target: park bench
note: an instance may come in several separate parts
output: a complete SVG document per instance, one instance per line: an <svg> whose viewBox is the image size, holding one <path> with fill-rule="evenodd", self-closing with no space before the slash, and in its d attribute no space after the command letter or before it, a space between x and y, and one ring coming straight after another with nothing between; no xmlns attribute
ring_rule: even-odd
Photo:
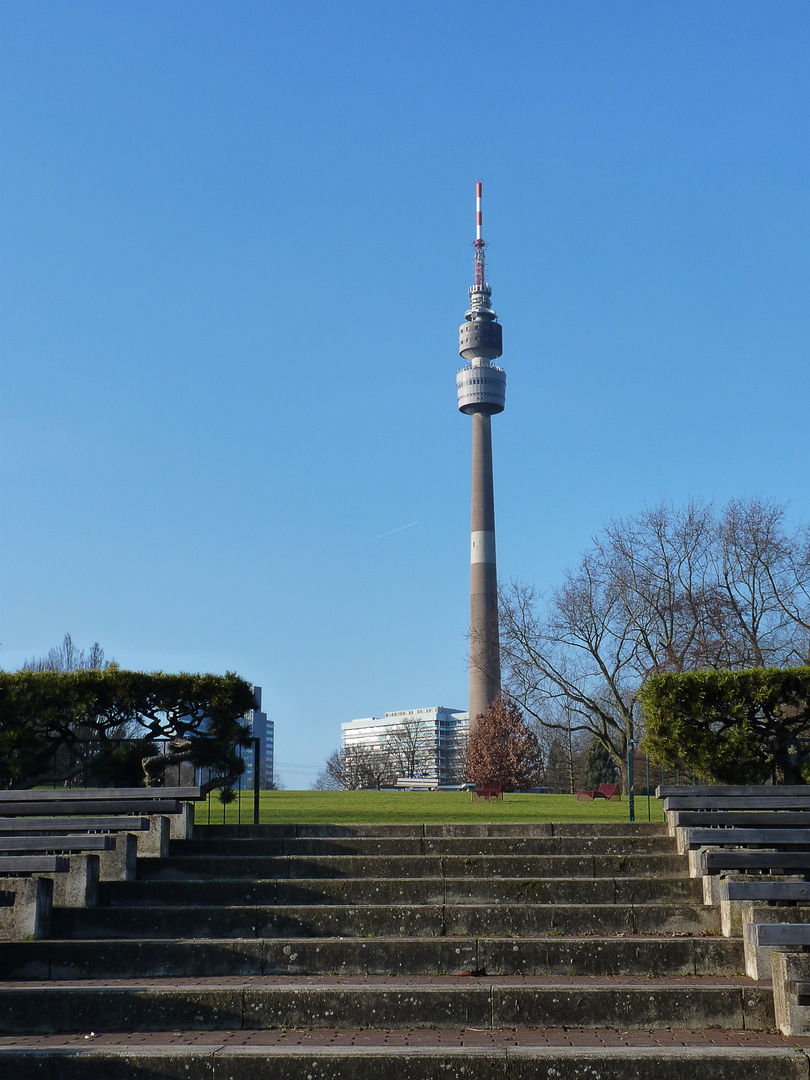
<svg viewBox="0 0 810 1080"><path fill-rule="evenodd" d="M597 798L603 798L607 800L620 800L619 784L609 784L605 783L600 785L596 790L581 790L577 792L576 797L577 801L591 801Z"/></svg>
<svg viewBox="0 0 810 1080"><path fill-rule="evenodd" d="M193 823L191 802L202 797L199 787L96 789L14 790L0 792L0 935L7 937L39 937L47 934L52 906L71 907L97 904L99 881L125 881L135 879L136 856L166 856L171 835L182 838L190 837Z"/></svg>
<svg viewBox="0 0 810 1080"><path fill-rule="evenodd" d="M795 811L778 809L770 810L669 810L667 814L671 834L676 828L691 827L727 827L732 826L762 828L779 828L801 826L806 827L808 820L808 812L800 810Z"/></svg>
<svg viewBox="0 0 810 1080"><path fill-rule="evenodd" d="M0 791L0 816L38 815L141 814L179 814L192 802L204 798L198 786L183 787L98 789L29 789Z"/></svg>
<svg viewBox="0 0 810 1080"><path fill-rule="evenodd" d="M789 947L775 948L771 958L776 1024L785 1036L810 1035L810 953L803 951L806 947L802 944L793 943ZM774 935L764 934L763 941ZM766 928L773 933L773 924Z"/></svg>
<svg viewBox="0 0 810 1080"><path fill-rule="evenodd" d="M751 907L743 909L742 929L745 952L746 974L755 979L768 980L772 978L773 955L778 951L802 951L810 949L810 920L810 907L790 909L774 907L770 908Z"/></svg>
<svg viewBox="0 0 810 1080"><path fill-rule="evenodd" d="M689 824L700 824L691 816L702 812L712 816L701 823L706 826L744 824L728 817L723 823L718 815L742 811L748 819L743 823L757 825L749 816L756 813L769 811L774 816L787 811L810 812L810 786L795 785L778 787L752 786L682 786L662 785L657 788L656 794L663 802L664 813L668 823L670 834L674 834L674 829ZM683 817L684 812L690 813L687 821ZM763 825L770 824L764 820Z"/></svg>
<svg viewBox="0 0 810 1080"><path fill-rule="evenodd" d="M22 941L47 937L50 932L53 889L53 877L25 875L12 879L0 880L0 940ZM50 861L56 867L57 857ZM69 860L62 859L63 864Z"/></svg>
<svg viewBox="0 0 810 1080"><path fill-rule="evenodd" d="M741 846L749 848L786 848L797 850L810 847L810 827L798 828L754 828L731 825L707 828L687 827L678 827L675 832L677 849L680 854L700 848L711 847ZM808 820L810 825L810 814Z"/></svg>
<svg viewBox="0 0 810 1080"><path fill-rule="evenodd" d="M730 786L659 787L657 794L662 799L670 833L676 837L678 851L688 855L691 876L701 877L705 904L720 904L721 924L725 937L742 933L747 975L758 980L774 978L775 1003L780 1026L785 1033L810 1032L810 1021L797 1012L800 1008L798 996L790 992L786 984L797 981L784 974L786 960L777 958L783 949L810 949L810 882L803 880L810 875L810 788L803 786Z"/></svg>
<svg viewBox="0 0 810 1080"><path fill-rule="evenodd" d="M661 785L657 790L658 797L663 799L670 834L675 836L678 851L689 855L690 874L704 879L704 896L707 903L718 902L717 890L710 878L724 871L756 870L778 872L796 868L802 862L791 864L787 857L810 853L810 788L802 786L766 787L760 786L702 786L686 787Z"/></svg>
<svg viewBox="0 0 810 1080"><path fill-rule="evenodd" d="M36 852L61 853L89 851L109 851L115 848L116 838L107 834L88 834L79 836L63 835L47 835L34 837L20 836L12 836L0 837L0 854L5 855Z"/></svg>
<svg viewBox="0 0 810 1080"><path fill-rule="evenodd" d="M692 876L715 876L729 872L773 874L797 873L810 874L810 851L771 851L744 849L721 850L713 848L701 849L702 854L695 856L694 862L698 872ZM692 857L690 853L690 867Z"/></svg>
<svg viewBox="0 0 810 1080"><path fill-rule="evenodd" d="M471 790L471 801L491 801L492 799L499 800L503 800L503 794L501 785L497 784L481 784Z"/></svg>
<svg viewBox="0 0 810 1080"><path fill-rule="evenodd" d="M0 805L10 804L27 801L31 802L56 800L64 804L86 801L93 802L113 801L120 805L129 802L141 802L145 804L164 799L187 801L194 801L204 798L199 786L190 785L170 787L105 788L13 789L0 791Z"/></svg>
<svg viewBox="0 0 810 1080"><path fill-rule="evenodd" d="M193 802L204 798L199 786L181 787L100 789L17 790L0 791L0 821L5 819L44 816L62 816L121 815L132 816L149 815L154 821L159 815L169 818L169 835L175 839L190 839L193 831ZM157 834L161 827L156 822L150 829L149 837L140 838L138 845L139 854L145 855L166 854L165 845Z"/></svg>
<svg viewBox="0 0 810 1080"><path fill-rule="evenodd" d="M35 836L0 835L0 853L5 854L44 852L67 854L94 852L99 855L99 875L101 881L130 881L135 879L137 852L137 836L125 831L114 835L110 833L86 833L79 835L68 835L61 833L41 833ZM55 903L60 904L59 889Z"/></svg>
<svg viewBox="0 0 810 1080"><path fill-rule="evenodd" d="M73 850L69 856L64 854L44 853L41 846L38 850L24 850L18 854L0 854L0 892L16 894L19 904L23 904L26 896L30 901L31 895L28 886L21 885L21 880L46 877L52 880L52 903L58 907L91 907L98 903L99 858L97 852Z"/></svg>
<svg viewBox="0 0 810 1080"><path fill-rule="evenodd" d="M125 815L101 817L78 816L69 816L33 818L23 817L0 818L0 843L5 835L23 835L73 833L83 832L103 834L107 833L148 831L150 827L150 819L144 816Z"/></svg>
<svg viewBox="0 0 810 1080"><path fill-rule="evenodd" d="M755 904L780 905L810 904L810 883L798 876L778 875L767 875L724 877L719 880L719 897L722 932L725 937L740 936L742 932L742 909Z"/></svg>
<svg viewBox="0 0 810 1080"><path fill-rule="evenodd" d="M798 805L810 806L810 785L659 785L656 790L657 797L661 799L671 799L686 800L689 804L702 808L743 808L752 805L752 801L762 799L769 800L775 805L781 805L787 800L798 800ZM731 800L741 800L732 804Z"/></svg>
<svg viewBox="0 0 810 1080"><path fill-rule="evenodd" d="M0 875L29 875L41 873L64 873L70 870L70 858L58 855L26 855L4 856L0 855Z"/></svg>
<svg viewBox="0 0 810 1080"><path fill-rule="evenodd" d="M58 836L65 833L77 834L81 832L93 835L107 835L134 834L135 855L142 857L162 857L167 856L170 836L170 818L158 811L168 805L157 800L153 805L155 812L154 816L139 816L128 814L112 816L100 816L66 815L55 817L19 816L11 817L0 817L0 846L4 837L14 835L24 836L45 835ZM130 851L132 845L129 841L123 841L115 846L119 854L114 858L102 857L101 880L130 880L132 875L120 877L120 870L128 866L131 858L135 858ZM181 813L182 807L174 803L167 804Z"/></svg>

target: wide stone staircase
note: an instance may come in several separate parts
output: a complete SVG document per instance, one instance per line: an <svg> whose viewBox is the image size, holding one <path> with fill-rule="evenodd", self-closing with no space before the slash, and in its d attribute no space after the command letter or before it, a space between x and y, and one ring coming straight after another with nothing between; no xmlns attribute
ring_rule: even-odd
<svg viewBox="0 0 810 1080"><path fill-rule="evenodd" d="M721 937L717 909L703 907L700 889L662 825L494 824L477 825L198 826L193 840L173 841L169 858L139 859L137 881L107 883L96 908L54 909L53 939L0 944L0 1076L23 1080L138 1077L226 1080L426 1077L574 1080L690 1080L810 1078L810 1041L776 1035L771 987L745 978L742 941Z"/></svg>

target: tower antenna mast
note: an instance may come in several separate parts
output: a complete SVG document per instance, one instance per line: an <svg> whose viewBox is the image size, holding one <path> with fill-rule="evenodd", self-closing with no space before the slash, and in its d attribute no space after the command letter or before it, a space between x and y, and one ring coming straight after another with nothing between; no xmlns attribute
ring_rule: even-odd
<svg viewBox="0 0 810 1080"><path fill-rule="evenodd" d="M485 244L482 233L482 182L478 181L476 185L476 239L474 244L475 250L475 289L483 289L485 282Z"/></svg>

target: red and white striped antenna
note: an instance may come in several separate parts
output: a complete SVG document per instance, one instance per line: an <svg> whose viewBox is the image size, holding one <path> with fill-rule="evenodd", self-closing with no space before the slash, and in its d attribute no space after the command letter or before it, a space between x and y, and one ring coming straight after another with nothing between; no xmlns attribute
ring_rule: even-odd
<svg viewBox="0 0 810 1080"><path fill-rule="evenodd" d="M474 244L475 250L475 290L482 290L485 285L485 244L482 234L482 181L477 181L476 186L476 239Z"/></svg>

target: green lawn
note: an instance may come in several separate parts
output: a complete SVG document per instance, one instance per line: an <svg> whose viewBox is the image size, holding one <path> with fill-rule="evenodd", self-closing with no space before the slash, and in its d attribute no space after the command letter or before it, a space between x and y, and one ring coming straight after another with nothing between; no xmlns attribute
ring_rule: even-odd
<svg viewBox="0 0 810 1080"><path fill-rule="evenodd" d="M573 795L549 795L507 794L502 801L472 803L468 792L349 791L345 792L295 791L260 792L260 822L265 823L295 824L314 823L442 823L447 822L628 821L628 803L624 797L620 802L600 800L578 803ZM224 808L214 793L209 802L196 804L196 822L214 824L240 821L239 801ZM252 821L253 793L241 796L241 821L247 823ZM648 799L637 796L635 802L636 822L648 821ZM663 821L662 804L658 799L650 798L650 816L653 821Z"/></svg>

